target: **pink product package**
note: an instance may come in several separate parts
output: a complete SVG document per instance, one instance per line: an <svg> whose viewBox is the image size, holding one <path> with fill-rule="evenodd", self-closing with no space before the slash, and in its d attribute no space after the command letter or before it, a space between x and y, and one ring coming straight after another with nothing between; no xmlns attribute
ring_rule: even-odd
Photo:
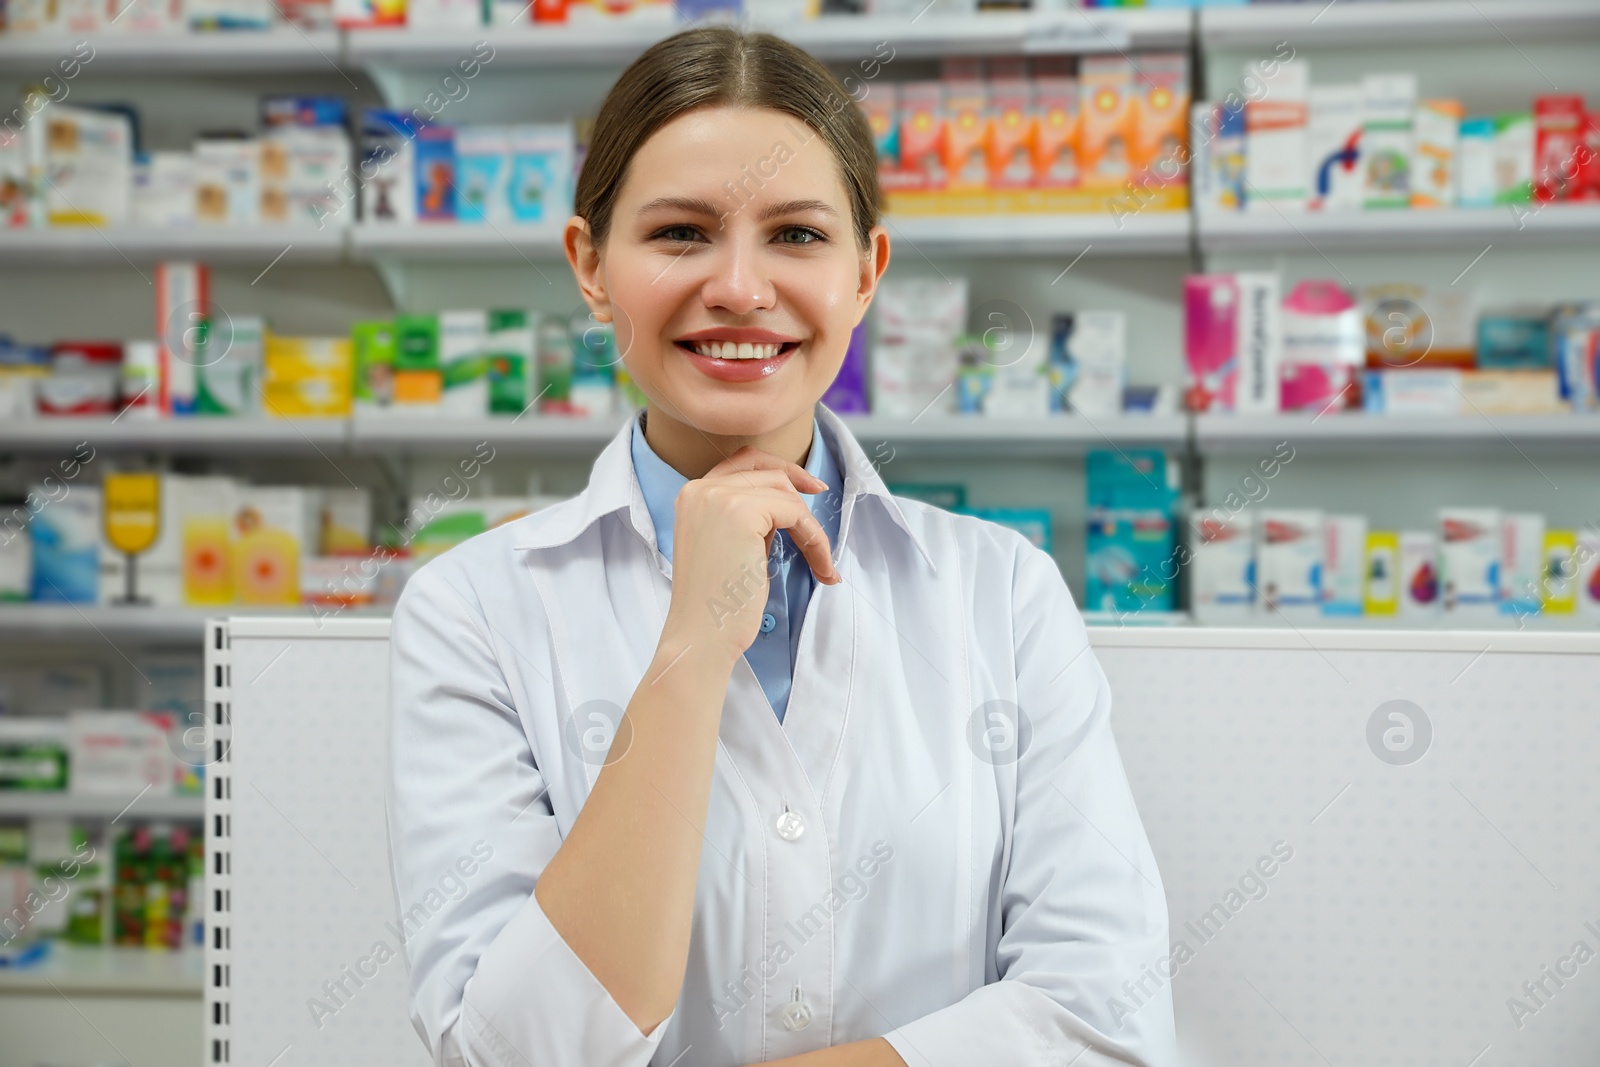
<svg viewBox="0 0 1600 1067"><path fill-rule="evenodd" d="M1353 393L1352 386L1365 358L1364 324L1356 299L1335 282L1322 280L1308 280L1298 283L1283 302L1283 366L1280 384L1281 409L1287 411L1351 406Z"/></svg>
<svg viewBox="0 0 1600 1067"><path fill-rule="evenodd" d="M1184 284L1186 369L1188 377L1186 399L1190 410L1203 411L1214 408L1232 409L1238 377L1237 338L1239 300L1235 276L1230 275L1198 275L1187 277Z"/></svg>

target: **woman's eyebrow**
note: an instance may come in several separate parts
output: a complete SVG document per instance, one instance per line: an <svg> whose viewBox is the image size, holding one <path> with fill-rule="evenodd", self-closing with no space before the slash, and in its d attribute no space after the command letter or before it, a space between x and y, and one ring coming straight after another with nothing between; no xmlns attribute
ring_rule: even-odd
<svg viewBox="0 0 1600 1067"><path fill-rule="evenodd" d="M800 199L770 205L759 211L758 221L766 221L779 216L809 212L816 212L836 218L840 215L835 209L825 202L817 199Z"/></svg>
<svg viewBox="0 0 1600 1067"><path fill-rule="evenodd" d="M690 197L661 197L649 201L638 210L637 214L642 216L651 212L668 209L711 217L720 217L724 212L711 202L702 198Z"/></svg>

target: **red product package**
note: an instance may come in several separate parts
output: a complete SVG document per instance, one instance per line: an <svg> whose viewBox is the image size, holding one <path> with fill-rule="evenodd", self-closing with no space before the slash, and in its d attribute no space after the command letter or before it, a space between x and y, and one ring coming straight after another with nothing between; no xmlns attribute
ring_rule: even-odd
<svg viewBox="0 0 1600 1067"><path fill-rule="evenodd" d="M1588 148L1584 143L1585 117L1583 97L1576 94L1546 94L1535 98L1534 111L1536 137L1534 176L1534 197L1541 202L1575 199L1581 187L1582 159Z"/></svg>
<svg viewBox="0 0 1600 1067"><path fill-rule="evenodd" d="M1580 160L1580 187L1577 194L1580 199L1591 200L1600 200L1600 112L1589 112L1585 117L1585 128L1583 145L1579 152Z"/></svg>
<svg viewBox="0 0 1600 1067"><path fill-rule="evenodd" d="M901 91L900 155L903 178L907 187L941 191L947 182L943 158L945 117L944 112L944 86L938 82L911 82L903 85Z"/></svg>

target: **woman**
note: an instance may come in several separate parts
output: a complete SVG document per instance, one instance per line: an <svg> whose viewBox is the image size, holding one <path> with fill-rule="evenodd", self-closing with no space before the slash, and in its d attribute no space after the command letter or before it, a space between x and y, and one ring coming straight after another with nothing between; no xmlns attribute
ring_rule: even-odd
<svg viewBox="0 0 1600 1067"><path fill-rule="evenodd" d="M556 1067L623 1065L862 1067L1170 1063L1172 1002L1149 966L1168 955L1165 897L1109 728L1110 692L1052 559L1009 529L891 495L847 427L821 403L888 261L871 137L863 116L824 66L774 37L713 28L682 33L653 47L624 73L601 107L566 234L566 253L594 316L615 325L619 349L649 404L605 446L581 495L473 539L418 571L397 606L392 635L389 827L396 887L406 926L412 1020L438 1064Z"/></svg>

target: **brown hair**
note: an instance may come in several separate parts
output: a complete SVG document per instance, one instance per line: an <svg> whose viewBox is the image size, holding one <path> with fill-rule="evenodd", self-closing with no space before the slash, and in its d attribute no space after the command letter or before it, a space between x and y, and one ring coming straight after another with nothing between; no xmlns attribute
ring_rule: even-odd
<svg viewBox="0 0 1600 1067"><path fill-rule="evenodd" d="M867 248L869 231L878 221L881 205L874 140L864 113L828 68L810 54L783 39L764 33L744 33L729 27L707 27L680 32L653 45L625 70L605 98L592 130L587 155L576 186L575 213L587 220L595 247L602 246L609 231L613 206L635 153L659 128L693 109L716 106L768 108L794 115L817 132L834 152L850 201L857 244Z"/></svg>

